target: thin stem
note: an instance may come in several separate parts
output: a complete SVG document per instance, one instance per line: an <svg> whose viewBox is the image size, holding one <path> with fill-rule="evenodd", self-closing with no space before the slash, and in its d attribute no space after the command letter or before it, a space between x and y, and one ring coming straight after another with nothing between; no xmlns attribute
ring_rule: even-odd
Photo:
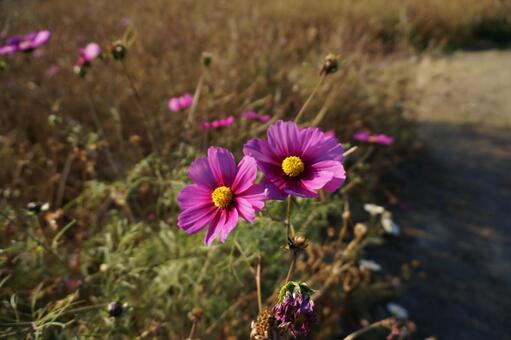
<svg viewBox="0 0 511 340"><path fill-rule="evenodd" d="M101 137L106 139L106 135L101 122L99 118L99 111L96 104L94 100L91 92L85 84L86 91L85 91L88 97L92 110L92 116L97 129ZM116 163L115 162L111 153L108 144L105 149L107 158L108 162L109 160L110 165L118 177L120 173Z"/></svg>
<svg viewBox="0 0 511 340"><path fill-rule="evenodd" d="M257 297L259 314L261 314L263 310L262 298L261 287L261 258L259 254L258 256L258 260L256 270L256 281Z"/></svg>
<svg viewBox="0 0 511 340"><path fill-rule="evenodd" d="M75 156L74 154L74 150L71 150L71 151L66 160L62 174L59 179L59 181L57 195L55 207L60 207L62 203L63 198L67 180L71 170L71 166Z"/></svg>
<svg viewBox="0 0 511 340"><path fill-rule="evenodd" d="M367 326L345 337L343 340L352 340L357 338L358 336L363 334L370 330L377 328L383 327L385 328L389 328L391 321L391 319L383 319Z"/></svg>
<svg viewBox="0 0 511 340"><path fill-rule="evenodd" d="M353 153L358 150L358 146L354 146L352 147L345 152L343 153L343 157L345 158L352 154Z"/></svg>
<svg viewBox="0 0 511 340"><path fill-rule="evenodd" d="M204 70L202 74L200 77L194 93L192 104L190 108L186 125L189 127L193 125L195 113L202 90L204 82L205 77L204 74Z"/></svg>
<svg viewBox="0 0 511 340"><path fill-rule="evenodd" d="M344 210L342 216L342 225L340 233L339 238L341 242L344 240L348 230L349 221L350 217L349 202L345 197Z"/></svg>
<svg viewBox="0 0 511 340"><path fill-rule="evenodd" d="M188 335L188 340L193 340L195 338L195 334L197 330L198 322L198 320L194 320L192 324L192 325L189 336Z"/></svg>
<svg viewBox="0 0 511 340"><path fill-rule="evenodd" d="M295 250L292 250L292 252L290 264L287 275L285 281L285 283L289 282L291 279L294 272L294 268L295 268L297 254Z"/></svg>
<svg viewBox="0 0 511 340"><path fill-rule="evenodd" d="M319 79L314 88L312 92L309 96L305 103L303 105L296 117L294 121L296 122L297 124L304 113L306 109L316 94L319 89L325 78L326 74L323 74Z"/></svg>
<svg viewBox="0 0 511 340"><path fill-rule="evenodd" d="M138 105L137 105L142 116L145 127L149 138L154 150L159 151L158 145L152 133L152 128L153 126L152 121L146 113L147 110L145 108L141 97L138 91L133 79L129 72L125 62L121 59L121 64L125 75L128 81L129 85Z"/></svg>
<svg viewBox="0 0 511 340"><path fill-rule="evenodd" d="M291 216L292 200L292 196L290 195L288 195L287 200L287 209L286 220L287 234L287 238L288 240L292 237L294 236L295 232L291 222Z"/></svg>

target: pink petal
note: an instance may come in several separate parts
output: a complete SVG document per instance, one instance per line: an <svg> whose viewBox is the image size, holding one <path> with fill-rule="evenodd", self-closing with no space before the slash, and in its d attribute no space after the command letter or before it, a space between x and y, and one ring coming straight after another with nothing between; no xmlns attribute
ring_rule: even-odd
<svg viewBox="0 0 511 340"><path fill-rule="evenodd" d="M232 184L231 189L238 195L252 186L256 178L257 174L257 164L254 158L248 156L244 156L238 165L236 176Z"/></svg>
<svg viewBox="0 0 511 340"><path fill-rule="evenodd" d="M214 218L211 222L208 230L206 234L204 239L204 243L208 246L212 245L211 244L219 234L226 221L227 216L224 209L218 209L217 212L216 216Z"/></svg>
<svg viewBox="0 0 511 340"><path fill-rule="evenodd" d="M299 137L299 132L297 124L293 122L278 121L268 129L268 145L274 152L277 156L282 158L287 156L300 155L300 151L301 141Z"/></svg>
<svg viewBox="0 0 511 340"><path fill-rule="evenodd" d="M280 163L277 159L273 152L266 141L261 139L252 139L245 143L243 150L244 154L251 157L255 158L258 163L263 162L272 164L276 165L280 167Z"/></svg>
<svg viewBox="0 0 511 340"><path fill-rule="evenodd" d="M192 208L184 210L179 214L178 219L178 227L179 227L189 234L192 234L197 232L204 228L207 224L211 222L217 214L218 210L215 206L212 205L208 207L204 207Z"/></svg>
<svg viewBox="0 0 511 340"><path fill-rule="evenodd" d="M307 172L304 177L300 180L304 186L310 190L317 190L322 188L328 183L335 177L341 176L344 171L341 163L336 161L322 161L308 166Z"/></svg>
<svg viewBox="0 0 511 340"><path fill-rule="evenodd" d="M182 189L177 198L181 209L185 209L200 206L212 205L212 201L211 197L212 189L201 185L195 184L191 184Z"/></svg>
<svg viewBox="0 0 511 340"><path fill-rule="evenodd" d="M91 61L97 57L98 57L101 52L101 47L96 43L93 42L88 44L85 48L85 49L80 50L82 55L86 61Z"/></svg>
<svg viewBox="0 0 511 340"><path fill-rule="evenodd" d="M234 209L224 209L223 212L225 212L226 216L226 221L223 227L221 228L220 239L221 242L224 243L229 233L236 227L238 220L238 213L237 209L233 208Z"/></svg>
<svg viewBox="0 0 511 340"><path fill-rule="evenodd" d="M192 181L212 189L214 189L218 186L214 176L212 172L207 157L201 157L194 161L191 165L188 170L188 174Z"/></svg>
<svg viewBox="0 0 511 340"><path fill-rule="evenodd" d="M241 198L249 202L256 211L263 210L265 200L269 197L265 186L256 184L251 187L242 193L237 196L237 198Z"/></svg>
<svg viewBox="0 0 511 340"><path fill-rule="evenodd" d="M236 207L240 216L248 222L252 224L255 218L255 210L251 203L246 199L241 197L237 197L235 200L236 204Z"/></svg>
<svg viewBox="0 0 511 340"><path fill-rule="evenodd" d="M170 111L175 112L176 112L180 111L181 107L178 99L176 98L171 98L168 103L168 108L169 106Z"/></svg>
<svg viewBox="0 0 511 340"><path fill-rule="evenodd" d="M235 177L236 173L236 164L233 156L231 152L224 148L216 147L210 147L208 150L208 161L210 168L218 186L231 186Z"/></svg>

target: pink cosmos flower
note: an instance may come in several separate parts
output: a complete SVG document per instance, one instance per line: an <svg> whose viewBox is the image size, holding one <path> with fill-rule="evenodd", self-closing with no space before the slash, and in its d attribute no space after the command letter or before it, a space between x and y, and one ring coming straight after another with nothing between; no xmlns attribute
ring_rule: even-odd
<svg viewBox="0 0 511 340"><path fill-rule="evenodd" d="M236 119L232 115L225 118L209 122L205 122L201 123L201 128L206 129L204 130L211 129L216 129L232 125Z"/></svg>
<svg viewBox="0 0 511 340"><path fill-rule="evenodd" d="M168 104L169 110L173 112L178 112L187 108L191 106L193 102L193 97L190 93L185 93L185 94L179 97L173 97L169 99Z"/></svg>
<svg viewBox="0 0 511 340"><path fill-rule="evenodd" d="M79 57L77 61L76 60L76 65L80 67L86 66L90 64L90 62L97 58L101 53L101 48L97 43L93 42L87 44L85 48L80 48L79 51Z"/></svg>
<svg viewBox="0 0 511 340"><path fill-rule="evenodd" d="M30 52L46 44L50 40L51 36L51 32L47 30L38 31L29 33L25 35L19 36L15 36L8 39L6 45L0 47L0 55L7 55L12 54L18 52Z"/></svg>
<svg viewBox="0 0 511 340"><path fill-rule="evenodd" d="M251 224L254 220L256 212L263 208L266 194L262 186L254 183L256 179L257 169L256 161L252 157L246 156L236 165L233 154L226 149L217 147L209 147L207 157L200 158L193 162L188 171L188 175L194 183L185 187L178 196L179 205L182 210L178 218L178 226L189 234L195 233L210 225L203 241L209 246L217 237L223 243L231 231L236 227L239 216Z"/></svg>
<svg viewBox="0 0 511 340"><path fill-rule="evenodd" d="M353 139L357 141L370 143L384 145L390 145L394 143L394 138L390 136L383 134L371 134L367 131L358 131L353 135Z"/></svg>
<svg viewBox="0 0 511 340"><path fill-rule="evenodd" d="M248 120L259 121L263 123L268 122L270 119L271 121L271 116L266 114L260 115L255 112L252 111L242 112L243 117Z"/></svg>
<svg viewBox="0 0 511 340"><path fill-rule="evenodd" d="M268 128L268 140L258 139L249 140L244 147L244 154L255 158L259 167L265 175L264 182L268 189L272 199L282 199L289 195L294 195L302 197L317 197L317 190L322 189L328 192L333 192L342 185L346 177L343 165L343 148L335 137L328 136L318 128L300 128L293 122L278 121Z"/></svg>

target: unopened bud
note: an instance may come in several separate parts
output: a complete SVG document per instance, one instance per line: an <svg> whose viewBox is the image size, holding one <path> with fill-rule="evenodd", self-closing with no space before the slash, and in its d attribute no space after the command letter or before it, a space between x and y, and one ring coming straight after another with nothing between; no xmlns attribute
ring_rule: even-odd
<svg viewBox="0 0 511 340"><path fill-rule="evenodd" d="M114 317L116 318L121 316L123 312L124 309L122 304L120 302L116 301L110 303L107 308L109 316Z"/></svg>
<svg viewBox="0 0 511 340"><path fill-rule="evenodd" d="M339 63L339 57L333 53L329 53L325 58L323 65L320 72L321 75L325 74L326 75L335 73L338 69Z"/></svg>
<svg viewBox="0 0 511 340"><path fill-rule="evenodd" d="M301 250L305 249L308 245L307 240L304 236L300 235L296 235L291 238L289 244L289 248L292 250Z"/></svg>
<svg viewBox="0 0 511 340"><path fill-rule="evenodd" d="M111 52L112 56L114 59L119 61L124 59L125 58L127 53L127 49L125 45L122 41L115 41L111 49Z"/></svg>
<svg viewBox="0 0 511 340"><path fill-rule="evenodd" d="M205 67L209 67L211 65L213 57L211 53L209 52L203 52L201 56L201 62Z"/></svg>
<svg viewBox="0 0 511 340"><path fill-rule="evenodd" d="M188 313L188 316L191 321L197 321L201 319L204 313L203 309L199 307L195 307L192 311Z"/></svg>

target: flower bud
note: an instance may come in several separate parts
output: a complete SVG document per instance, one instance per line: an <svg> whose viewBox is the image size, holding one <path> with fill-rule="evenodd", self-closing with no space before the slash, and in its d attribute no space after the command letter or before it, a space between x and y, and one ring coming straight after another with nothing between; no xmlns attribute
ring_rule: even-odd
<svg viewBox="0 0 511 340"><path fill-rule="evenodd" d="M204 313L204 311L203 309L199 307L195 307L192 311L188 313L188 318L192 321L197 321L201 319Z"/></svg>
<svg viewBox="0 0 511 340"><path fill-rule="evenodd" d="M308 245L307 240L304 236L300 235L296 235L292 237L289 242L289 249L294 250L304 250Z"/></svg>
<svg viewBox="0 0 511 340"><path fill-rule="evenodd" d="M209 67L211 64L213 57L211 53L209 52L203 52L201 56L201 62L205 67Z"/></svg>
<svg viewBox="0 0 511 340"><path fill-rule="evenodd" d="M325 58L323 65L320 72L321 75L325 74L326 75L335 73L338 69L339 63L339 57L333 53L329 53Z"/></svg>
<svg viewBox="0 0 511 340"><path fill-rule="evenodd" d="M121 40L114 42L113 47L112 45L111 52L112 56L114 59L119 61L124 59L125 58L127 53L127 49L125 45Z"/></svg>
<svg viewBox="0 0 511 340"><path fill-rule="evenodd" d="M115 301L110 303L107 308L109 316L112 317L116 318L121 316L123 312L124 309L122 304L119 302Z"/></svg>

